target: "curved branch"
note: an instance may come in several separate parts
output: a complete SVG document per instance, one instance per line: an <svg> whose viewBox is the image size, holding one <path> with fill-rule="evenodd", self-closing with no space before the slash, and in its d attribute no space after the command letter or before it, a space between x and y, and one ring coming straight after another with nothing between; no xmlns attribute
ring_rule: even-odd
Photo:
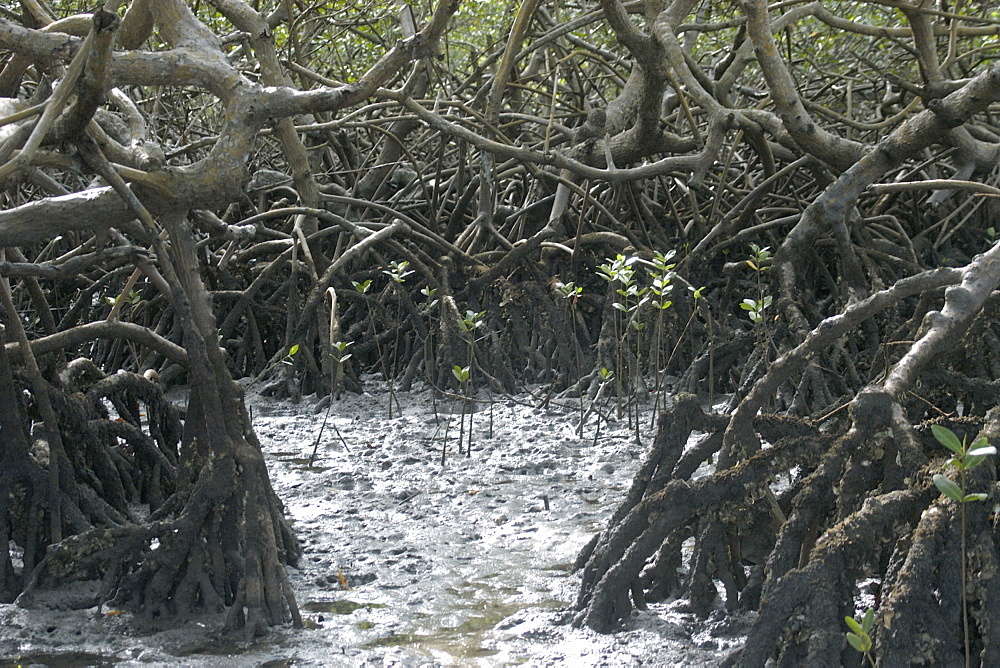
<svg viewBox="0 0 1000 668"><path fill-rule="evenodd" d="M854 164L868 151L864 144L837 137L818 126L806 110L797 92L795 83L778 52L774 40L765 0L748 0L743 4L748 18L747 22L748 34L754 46L758 61L779 115L785 127L799 146L805 151L842 171Z"/></svg>
<svg viewBox="0 0 1000 668"><path fill-rule="evenodd" d="M139 325L117 321L98 321L76 327L48 336L36 339L30 342L32 352L35 356L58 351L102 338L121 338L148 347L172 361L187 367L189 357L183 348L148 329ZM7 343L6 348L7 354L18 361L22 358L20 347L17 343Z"/></svg>

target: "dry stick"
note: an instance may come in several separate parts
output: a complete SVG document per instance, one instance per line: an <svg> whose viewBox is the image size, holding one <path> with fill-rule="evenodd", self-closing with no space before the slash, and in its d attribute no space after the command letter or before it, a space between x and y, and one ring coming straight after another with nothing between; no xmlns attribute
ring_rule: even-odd
<svg viewBox="0 0 1000 668"><path fill-rule="evenodd" d="M340 342L341 328L338 313L338 302L335 288L329 286L327 293L331 300L328 336L328 354L332 357L335 344ZM334 397L338 395L339 386L342 381L343 373L343 356L342 351L338 348L336 359L336 363L332 373L330 391L330 398L331 404Z"/></svg>
<svg viewBox="0 0 1000 668"><path fill-rule="evenodd" d="M465 393L468 397L470 393L470 387L472 383L472 376L474 357L474 351L475 329L469 331L468 374L465 383ZM471 458L471 452L473 441L473 422L475 409L475 405L471 404L469 415L469 437L466 450L466 456ZM463 403L463 416L468 402L466 399Z"/></svg>
<svg viewBox="0 0 1000 668"><path fill-rule="evenodd" d="M575 366L575 373L578 382L581 374L581 367L580 344L577 338L575 308L577 294L571 297L569 306L571 317L571 323L570 323L574 348ZM584 403L584 394L581 390L579 393L579 406L581 419L578 431L578 438L583 439L583 425L585 408Z"/></svg>
<svg viewBox="0 0 1000 668"><path fill-rule="evenodd" d="M443 436L441 463L442 467L444 467L446 460L446 456L448 440L448 432L450 428L451 420L449 416L446 420L444 438Z"/></svg>
<svg viewBox="0 0 1000 668"><path fill-rule="evenodd" d="M342 374L342 361L339 350L335 367L332 372L330 395L327 409L320 429L315 440L313 450L308 462L308 467L312 467L315 460L320 441L331 412L334 399ZM331 287L326 290L331 299L331 304L328 335L329 341L329 354L333 356L333 346L340 336L340 323L337 314L337 298L335 289ZM346 451L350 453L350 448L334 423L331 424L344 446Z"/></svg>
<svg viewBox="0 0 1000 668"><path fill-rule="evenodd" d="M319 444L330 415L333 403L331 398L320 429L315 439L314 446L307 465L310 469L312 467L316 457ZM347 452L352 453L346 441L334 423L330 423Z"/></svg>

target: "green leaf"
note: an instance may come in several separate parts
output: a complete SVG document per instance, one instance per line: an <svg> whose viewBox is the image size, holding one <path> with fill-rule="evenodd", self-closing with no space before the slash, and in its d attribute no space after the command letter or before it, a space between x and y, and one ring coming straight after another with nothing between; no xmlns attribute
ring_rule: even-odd
<svg viewBox="0 0 1000 668"><path fill-rule="evenodd" d="M972 493L967 495L962 499L962 503L966 503L976 501L985 501L989 495L985 493Z"/></svg>
<svg viewBox="0 0 1000 668"><path fill-rule="evenodd" d="M612 305L614 308L622 312L627 312L628 310L622 303L614 302Z"/></svg>
<svg viewBox="0 0 1000 668"><path fill-rule="evenodd" d="M996 454L997 450L994 446L977 447L978 439L973 445L975 448L969 451L968 456L975 457L984 457Z"/></svg>
<svg viewBox="0 0 1000 668"><path fill-rule="evenodd" d="M870 608L865 612L861 625L862 629L866 634L870 634L874 626L874 609Z"/></svg>
<svg viewBox="0 0 1000 668"><path fill-rule="evenodd" d="M933 482L940 492L949 498L958 502L963 502L963 498L961 488L949 478L941 474L935 474L933 477Z"/></svg>
<svg viewBox="0 0 1000 668"><path fill-rule="evenodd" d="M983 462L987 455L974 455L970 452L966 456L958 467L962 470L970 470Z"/></svg>
<svg viewBox="0 0 1000 668"><path fill-rule="evenodd" d="M851 617L845 617L845 622L852 632L860 636L860 635L864 633L862 627L857 620Z"/></svg>
<svg viewBox="0 0 1000 668"><path fill-rule="evenodd" d="M852 633L848 633L846 636L849 643L857 652L866 653L870 648L870 640L866 643L864 639Z"/></svg>
<svg viewBox="0 0 1000 668"><path fill-rule="evenodd" d="M299 349L299 344L294 344L296 345L291 346L288 353L289 356L293 356L297 353Z"/></svg>
<svg viewBox="0 0 1000 668"><path fill-rule="evenodd" d="M746 299L741 302L740 307L741 309L749 311L755 311L757 308L757 302L750 299Z"/></svg>
<svg viewBox="0 0 1000 668"><path fill-rule="evenodd" d="M939 442L953 452L961 456L965 453L963 445L953 431L940 425L931 425L931 429L934 436Z"/></svg>

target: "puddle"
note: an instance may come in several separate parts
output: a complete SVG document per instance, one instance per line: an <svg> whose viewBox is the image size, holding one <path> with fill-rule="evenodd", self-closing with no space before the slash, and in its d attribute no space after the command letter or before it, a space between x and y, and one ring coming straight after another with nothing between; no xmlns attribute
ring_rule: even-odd
<svg viewBox="0 0 1000 668"><path fill-rule="evenodd" d="M12 658L0 658L0 668L22 668L28 666L72 667L85 666L91 666L98 667L113 666L119 662L118 658L94 654L79 652L69 652L67 653L45 653L24 655Z"/></svg>
<svg viewBox="0 0 1000 668"><path fill-rule="evenodd" d="M426 624L435 620L441 624L439 628L430 629L423 627L415 631L403 633L391 633L361 646L366 649L385 647L406 647L433 657L448 657L454 660L483 658L498 655L500 651L487 646L490 633L501 621L519 612L529 609L544 609L553 610L566 606L564 601L549 599L535 603L497 599L491 596L458 603L451 609L451 614L419 615ZM482 582L463 583L463 589L449 588L451 593L468 595L472 592L478 594L516 593L517 589L506 587L497 588Z"/></svg>
<svg viewBox="0 0 1000 668"><path fill-rule="evenodd" d="M310 601L300 606L301 610L319 613L330 613L338 615L347 615L359 609L368 609L366 610L386 608L386 604L376 603L361 603L344 599L329 601Z"/></svg>
<svg viewBox="0 0 1000 668"><path fill-rule="evenodd" d="M288 658L286 659L278 659L264 662L259 664L258 668L290 668L296 664L296 659L292 658Z"/></svg>
<svg viewBox="0 0 1000 668"><path fill-rule="evenodd" d="M302 457L296 452L276 452L271 454L279 458L281 462L294 465L292 468L296 470L316 472L318 473L330 470L334 467L318 465L319 458Z"/></svg>
<svg viewBox="0 0 1000 668"><path fill-rule="evenodd" d="M541 570L548 571L554 571L558 572L571 573L573 570L575 565L574 562L567 562L563 563L558 563L547 566L541 568Z"/></svg>

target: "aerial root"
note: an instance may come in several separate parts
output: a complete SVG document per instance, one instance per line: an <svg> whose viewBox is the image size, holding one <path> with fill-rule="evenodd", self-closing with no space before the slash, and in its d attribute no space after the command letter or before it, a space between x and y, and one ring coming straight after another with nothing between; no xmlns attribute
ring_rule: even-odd
<svg viewBox="0 0 1000 668"><path fill-rule="evenodd" d="M853 591L866 563L878 559L884 536L892 536L897 523L913 522L933 496L931 486L916 489L893 491L868 499L861 509L825 532L817 541L804 566L790 570L779 580L770 580L762 595L760 612L752 627L746 644L734 659L737 666L760 666L777 653L784 659L801 660L806 665L820 665L830 662L830 657L839 656L844 646L843 616L854 616ZM796 629L812 629L809 633L797 634Z"/></svg>
<svg viewBox="0 0 1000 668"><path fill-rule="evenodd" d="M748 509L762 503L757 509L766 519L771 511L766 481L796 465L813 461L831 440L826 436L795 434L776 439L774 445L733 468L696 480L673 478L659 471L657 465L678 462L669 468L677 471L685 462L685 457L677 458L677 452L701 417L683 397L673 411L661 421L661 432L626 499L600 537L581 553L582 581L574 622L605 633L612 630L636 608L645 605L646 600L660 598L677 584L670 574L660 583L655 573L663 573L680 560L680 545L693 534L698 538L693 570L687 583L689 591L704 590L693 598L701 614L706 614L716 597L712 579L721 579L727 590L727 605L731 608L737 604L739 589L747 583L731 543L740 540L735 528ZM796 431L793 421L769 425L769 430ZM688 466L689 476L698 468Z"/></svg>

